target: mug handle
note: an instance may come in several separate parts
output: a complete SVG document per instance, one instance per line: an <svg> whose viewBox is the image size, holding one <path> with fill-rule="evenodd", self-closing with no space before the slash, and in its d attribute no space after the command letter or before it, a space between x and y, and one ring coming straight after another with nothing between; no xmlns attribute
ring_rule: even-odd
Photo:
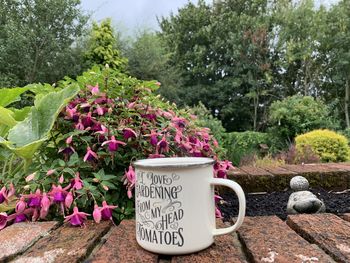
<svg viewBox="0 0 350 263"><path fill-rule="evenodd" d="M210 180L210 184L213 185L219 185L228 187L232 189L236 194L238 198L239 204L239 211L238 215L237 220L234 225L233 225L229 227L218 229L214 229L213 232L213 236L227 234L232 232L238 229L242 224L244 219L246 207L246 202L245 195L240 185L233 181L226 179L215 178L211 178Z"/></svg>

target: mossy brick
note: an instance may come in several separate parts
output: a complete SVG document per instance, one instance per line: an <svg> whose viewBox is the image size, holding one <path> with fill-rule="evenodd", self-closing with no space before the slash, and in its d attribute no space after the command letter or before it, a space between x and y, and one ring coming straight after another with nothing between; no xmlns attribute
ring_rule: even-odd
<svg viewBox="0 0 350 263"><path fill-rule="evenodd" d="M256 192L271 191L275 191L275 176L272 174L263 169L258 167L246 166L241 166L240 169L250 175L249 179L251 179L250 184L247 188L249 193L250 192Z"/></svg>
<svg viewBox="0 0 350 263"><path fill-rule="evenodd" d="M108 232L112 224L110 221L102 221L99 225L91 221L87 221L83 227L75 227L65 224L53 231L48 235L44 237L37 242L22 255L12 262L21 263L45 262L56 263L60 262L64 263L67 262L71 263L80 262L86 258L91 251L98 243L103 235Z"/></svg>
<svg viewBox="0 0 350 263"><path fill-rule="evenodd" d="M313 243L317 245L329 254L336 262L345 263L350 262L350 223L333 214L315 214L311 215L305 214L300 215L292 215L287 217L287 224L299 234L311 243Z"/></svg>
<svg viewBox="0 0 350 263"><path fill-rule="evenodd" d="M48 234L52 230L58 226L58 222L37 222L29 223L20 223L14 224L0 231L0 262L6 262L10 259L15 257L16 255L24 252L42 237Z"/></svg>
<svg viewBox="0 0 350 263"><path fill-rule="evenodd" d="M229 235L223 235L215 237L214 244L208 248L198 252L187 255L179 256L173 256L171 262L174 263L200 263L205 262L228 263L243 263L247 262L236 233ZM219 228L228 227L221 220L217 220L217 227Z"/></svg>
<svg viewBox="0 0 350 263"><path fill-rule="evenodd" d="M245 245L245 250L249 257L250 262L272 262L289 263L312 262L335 262L325 252L309 243L287 226L288 225L276 216L262 216L258 217L246 217L244 223L238 231L241 242Z"/></svg>
<svg viewBox="0 0 350 263"><path fill-rule="evenodd" d="M135 225L135 220L123 220L119 226L113 226L103 239L101 243L103 243L101 247L95 250L87 261L87 262L92 263L101 263L134 262L146 263L147 262L154 263L158 262L158 255L147 251L142 248L138 245L136 240Z"/></svg>

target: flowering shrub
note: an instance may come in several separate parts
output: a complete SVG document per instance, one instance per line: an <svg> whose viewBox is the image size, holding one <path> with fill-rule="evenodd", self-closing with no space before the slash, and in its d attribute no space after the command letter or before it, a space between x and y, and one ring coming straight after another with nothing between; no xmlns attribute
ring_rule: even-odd
<svg viewBox="0 0 350 263"><path fill-rule="evenodd" d="M50 139L45 142L30 169L30 174L25 177L13 178L21 197L15 201L14 213L7 218L15 222L64 216L72 225L82 225L88 215L92 215L95 221L115 219L117 222L125 218L133 216L134 204L132 199L135 177L132 161L139 159L178 156L211 157L217 160L214 168L216 177L225 178L227 170L231 167L231 162L218 160L219 147L208 128L200 128L194 124L195 117L187 110L180 110L154 94L160 83L155 82L142 82L110 69L101 69L97 67L75 80L69 79L62 81L59 86L79 85L80 93L69 102L59 115L52 130ZM1 202L8 202L7 197L10 190L4 188ZM7 214L1 213L0 218L0 229L3 221ZM216 214L220 216L218 209Z"/></svg>

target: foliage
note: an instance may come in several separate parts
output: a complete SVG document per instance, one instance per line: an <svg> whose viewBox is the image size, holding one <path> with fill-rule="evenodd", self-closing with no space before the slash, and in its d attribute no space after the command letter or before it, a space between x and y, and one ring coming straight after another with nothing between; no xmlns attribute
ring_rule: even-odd
<svg viewBox="0 0 350 263"><path fill-rule="evenodd" d="M270 144L269 140L269 136L267 133L263 133L251 131L244 132L233 132L225 134L225 137L223 146L227 151L227 158L235 165L239 165L243 157L248 156L260 155L267 152L268 148Z"/></svg>
<svg viewBox="0 0 350 263"><path fill-rule="evenodd" d="M111 19L105 19L99 25L94 22L93 27L91 33L91 37L89 45L88 50L85 55L86 60L92 65L100 65L103 67L107 64L113 69L117 69L121 71L124 71L127 63L127 59L120 57L120 51L115 47L117 43L114 34L113 29L111 25Z"/></svg>
<svg viewBox="0 0 350 263"><path fill-rule="evenodd" d="M219 145L223 145L224 144L225 130L223 126L222 127L222 122L213 116L209 110L205 107L203 103L199 102L196 106L192 107L191 110L197 118L195 121L196 125L200 127L206 127L210 129L213 135L214 134L215 135L215 139L218 141Z"/></svg>
<svg viewBox="0 0 350 263"><path fill-rule="evenodd" d="M44 96L39 96L27 118L9 131L8 139L19 144L13 147L30 146L33 161L26 176L12 172L4 173L1 181L5 181L9 186L3 190L6 198L10 195L12 181L15 185L16 189L21 195L19 199L12 195L16 205L15 211L10 207L8 222L17 222L31 218L33 220L56 217L72 212L66 219L73 225L82 225L86 217L85 212L92 214L97 222L101 219L112 219L112 215L117 222L125 218L133 216L134 204L131 198L136 176L130 163L138 159L177 156L211 157L217 160L214 169L216 177L226 177L227 170L232 167L230 162L218 160L219 148L209 129L200 127L196 125L189 110L178 110L176 106L162 100L155 92L159 85L156 81L141 81L107 67L96 66L75 80L67 78L59 83L60 92L51 92ZM23 132L34 123L39 130L29 136L25 131L23 139L18 136L18 126L23 127ZM62 111L62 103L76 94L78 86L81 90ZM3 142L7 147L11 142Z"/></svg>
<svg viewBox="0 0 350 263"><path fill-rule="evenodd" d="M321 100L315 99L309 96L302 96L297 95L288 97L280 101L276 101L270 106L269 111L270 132L272 136L280 140L286 140L285 142L281 142L282 144L292 142L295 136L309 131L314 129L323 128L334 128L338 125L331 119L329 108Z"/></svg>
<svg viewBox="0 0 350 263"><path fill-rule="evenodd" d="M348 141L345 136L341 135L329 130L315 130L301 135L300 135L295 138L296 146L297 150L302 152L307 146L311 147L312 151L317 154L320 158L322 162L338 162L345 161L350 159L350 149L348 145Z"/></svg>
<svg viewBox="0 0 350 263"><path fill-rule="evenodd" d="M81 63L82 56L75 42L82 34L87 18L80 9L80 0L69 0L65 1L57 0L20 0L16 1L8 0L2 0L0 7L0 49L1 53L0 60L0 87L7 86L21 86L35 82L54 82L66 75L74 76L81 71Z"/></svg>

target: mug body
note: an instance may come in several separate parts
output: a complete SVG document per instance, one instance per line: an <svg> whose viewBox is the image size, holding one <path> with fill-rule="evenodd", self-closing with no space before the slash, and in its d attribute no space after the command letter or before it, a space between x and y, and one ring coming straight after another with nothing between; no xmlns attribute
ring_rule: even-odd
<svg viewBox="0 0 350 263"><path fill-rule="evenodd" d="M213 229L215 229L215 215L214 190L209 181L213 176L213 166L214 160L209 158L177 157L179 158L164 158L141 160L134 162L137 177L135 188L136 230L136 236L138 244L145 249L156 253L165 254L183 254L195 252L203 249L209 246L213 243Z"/></svg>

